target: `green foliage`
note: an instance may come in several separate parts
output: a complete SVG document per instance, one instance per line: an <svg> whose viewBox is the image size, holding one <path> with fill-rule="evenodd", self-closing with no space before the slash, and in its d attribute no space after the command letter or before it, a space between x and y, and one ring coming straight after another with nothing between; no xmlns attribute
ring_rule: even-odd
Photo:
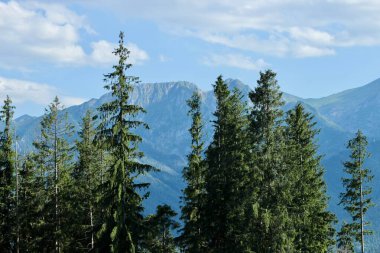
<svg viewBox="0 0 380 253"><path fill-rule="evenodd" d="M350 227L350 225L344 222L342 223L341 229L338 233L337 244L338 249L342 251L347 253L354 252L354 245L353 241L352 230Z"/></svg>
<svg viewBox="0 0 380 253"><path fill-rule="evenodd" d="M204 149L204 144L202 137L203 125L201 111L201 97L198 92L194 92L191 98L187 102L189 109L188 115L192 118L192 124L189 130L191 137L191 152L188 156L188 166L183 169L183 178L187 181L187 186L183 191L182 203L183 202L181 218L184 224L180 238L179 238L182 249L187 252L202 252L205 246L204 237L204 223L202 223L202 215L204 212L205 184L205 164L202 157Z"/></svg>
<svg viewBox="0 0 380 253"><path fill-rule="evenodd" d="M246 105L241 102L241 94L237 89L231 93L220 75L214 86L214 91L217 104L216 110L214 114L215 118L213 122L215 128L213 139L206 152L206 164L207 168L205 176L206 185L205 214L203 218L207 223L205 226L205 234L208 245L207 252L241 252L246 246L246 233L244 233L246 226L244 216L244 208L246 195L247 177L248 165L247 167L248 149L246 131L247 124L246 109Z"/></svg>
<svg viewBox="0 0 380 253"><path fill-rule="evenodd" d="M42 196L39 195L42 185L40 182L40 176L36 174L35 165L33 158L33 154L29 154L25 159L19 172L19 185L18 226L20 228L19 235L19 239L20 243L19 248L20 252L34 252L38 251L38 246L39 228L39 224L41 212L41 205L40 201Z"/></svg>
<svg viewBox="0 0 380 253"><path fill-rule="evenodd" d="M95 135L94 122L93 123L91 112L88 110L82 120L81 130L79 133L79 141L76 142L76 148L78 152L78 160L73 171L70 186L70 203L71 233L73 239L67 247L70 251L80 252L78 251L86 252L95 248L95 237L94 230L95 225L100 218L100 210L96 205L96 199L101 181L102 160L98 158L103 156L102 152L94 142Z"/></svg>
<svg viewBox="0 0 380 253"><path fill-rule="evenodd" d="M326 186L323 178L324 170L320 164L321 156L317 154L317 147L314 143L315 138L319 131L315 129L315 123L311 114L306 112L304 108L301 104L297 104L294 109L287 112L286 121L285 137L286 149L285 156L287 169L288 195L287 199L289 216L292 221L292 227L294 235L294 246L295 252L326 252L333 243L332 239L334 234L333 224L335 217L331 212L327 211L328 205L328 199L326 193Z"/></svg>
<svg viewBox="0 0 380 253"><path fill-rule="evenodd" d="M16 210L15 187L15 153L13 145L13 138L12 123L14 111L14 107L10 98L7 96L1 109L0 114L0 118L4 123L4 129L0 134L0 252L10 252L13 250L15 241Z"/></svg>
<svg viewBox="0 0 380 253"><path fill-rule="evenodd" d="M252 217L250 222L251 226L250 230L254 239L252 243L254 251L261 252L282 252L292 250L292 246L293 233L287 205L290 197L289 193L290 187L287 177L288 172L286 169L284 156L285 150L283 119L282 120L283 112L281 108L284 103L282 100L282 94L279 89L276 78L276 74L270 70L260 73L258 85L249 95L252 105L249 117L250 123L249 133L251 145L252 155L250 166L251 168L251 187L252 191L251 202L258 203L258 218Z"/></svg>
<svg viewBox="0 0 380 253"><path fill-rule="evenodd" d="M367 139L359 129L354 138L349 141L347 147L351 152L349 161L344 162L344 171L350 177L342 178L343 185L345 188L345 192L341 193L340 198L341 199L340 204L344 206L344 209L352 216L352 221L346 227L350 232L356 241L360 242L362 253L364 252L364 236L372 234L372 231L365 228L370 224L365 218L365 215L370 207L374 206L373 205L370 195L372 191L370 184L373 178L371 171L369 168L364 167L365 161L371 155L367 152L366 148L368 144Z"/></svg>
<svg viewBox="0 0 380 253"><path fill-rule="evenodd" d="M135 118L139 113L144 112L144 109L138 105L130 104L130 96L134 86L138 81L138 77L126 76L125 71L131 67L131 64L127 63L129 53L128 49L124 47L124 36L122 32L120 34L119 47L115 49L114 53L119 59L118 65L113 66L114 71L105 75L106 89L112 91L113 101L101 105L98 109L100 122L97 130L96 141L109 152L111 159L111 164L106 173L99 202L102 209L102 224L98 231L98 247L101 252L136 252L141 236L141 229L143 220L142 213L142 201L147 195L140 196L140 192L149 185L146 183L136 183L135 179L139 175L151 170L153 168L146 164L142 164L137 160L143 157L143 153L138 150L138 145L142 140L140 136L130 131L140 126L147 127L145 123L139 121Z"/></svg>
<svg viewBox="0 0 380 253"><path fill-rule="evenodd" d="M147 217L145 222L145 226L147 231L144 238L143 244L143 248L142 252L151 253L173 253L177 252L174 237L171 232L179 228L179 223L174 220L174 217L177 215L175 211L172 210L170 206L166 205L159 205L156 210L156 214Z"/></svg>
<svg viewBox="0 0 380 253"><path fill-rule="evenodd" d="M40 231L38 244L41 250L53 251L60 252L70 240L70 227L69 218L70 206L66 204L70 195L69 188L70 175L73 168L72 159L73 156L72 149L67 140L73 135L73 126L68 123L67 118L67 114L60 114L63 107L57 97L56 97L46 110L46 112L41 122L41 129L40 138L34 142L36 152L33 158L39 174L39 184L41 187L38 192L40 204L41 212L39 223Z"/></svg>

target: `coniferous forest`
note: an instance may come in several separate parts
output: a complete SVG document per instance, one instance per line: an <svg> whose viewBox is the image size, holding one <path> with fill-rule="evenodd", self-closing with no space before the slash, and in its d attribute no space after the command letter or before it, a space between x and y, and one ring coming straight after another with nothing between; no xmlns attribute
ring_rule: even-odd
<svg viewBox="0 0 380 253"><path fill-rule="evenodd" d="M104 75L104 88L112 94L112 101L104 103L94 111L87 111L83 118L80 131L76 134L74 126L69 123L68 115L62 112L63 106L58 96L46 108L38 136L33 142L33 151L21 156L15 147L17 136L12 122L15 109L9 96L4 102L0 112L2 124L0 150L0 252L90 252L161 253L180 252L199 253L204 252L215 253L244 252L267 253L366 252L366 241L372 233L367 212L374 204L371 197L373 175L365 163L369 156L367 138L360 130L346 143L349 154L344 163L343 191L339 197L341 206L351 219L343 221L329 210L324 171L316 142L319 133L313 116L300 102L286 112L275 71L269 70L261 72L255 88L249 92L249 102L244 102L242 92L237 88L230 90L222 76L218 76L212 88L217 102L212 119L205 119L202 114L201 93L195 92L187 99L188 116L191 120L188 131L191 150L187 157L187 166L183 168L182 176L186 185L179 200L181 212L177 213L167 204L157 205L155 214L145 215L143 201L149 197L149 184L140 176L160 170L144 161L139 145L143 140L138 132L153 127L140 120L139 115L149 112L139 105L131 103L131 95L140 78L127 74L132 65L128 62L129 50L125 46L124 35L121 31L118 46L113 52L119 60L110 73ZM213 132L210 144L205 145L205 120L212 120Z"/></svg>

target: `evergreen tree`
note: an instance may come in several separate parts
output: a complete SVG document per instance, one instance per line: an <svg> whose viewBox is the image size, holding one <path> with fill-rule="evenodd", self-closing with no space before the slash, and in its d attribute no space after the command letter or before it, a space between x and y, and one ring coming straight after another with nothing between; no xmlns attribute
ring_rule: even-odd
<svg viewBox="0 0 380 253"><path fill-rule="evenodd" d="M19 224L20 230L19 234L20 238L19 252L34 252L38 251L38 247L36 238L38 233L39 207L39 197L38 193L40 190L41 185L39 184L38 175L36 175L35 165L33 159L33 154L29 154L26 158L19 173Z"/></svg>
<svg viewBox="0 0 380 253"><path fill-rule="evenodd" d="M177 229L179 227L179 223L174 220L174 217L177 215L176 212L171 209L171 207L165 204L157 206L156 214L147 217L146 225L148 232L145 236L145 243L143 252L152 253L173 253L177 252L174 237L172 231Z"/></svg>
<svg viewBox="0 0 380 253"><path fill-rule="evenodd" d="M340 253L353 253L354 251L354 247L353 240L351 232L351 229L349 228L349 224L343 222L341 229L338 233L338 237L337 241L338 251Z"/></svg>
<svg viewBox="0 0 380 253"><path fill-rule="evenodd" d="M188 115L190 115L192 122L191 128L189 130L191 137L191 152L188 156L188 166L183 169L183 178L187 181L187 186L183 192L184 195L182 199L183 202L181 218L184 224L180 238L181 247L187 252L202 252L205 246L203 231L202 215L204 211L205 185L205 165L202 157L204 149L204 142L202 139L202 135L203 127L201 109L201 97L197 90L187 102L189 109Z"/></svg>
<svg viewBox="0 0 380 253"><path fill-rule="evenodd" d="M321 156L317 154L317 147L314 142L315 138L319 131L315 129L316 122L313 121L313 116L305 111L304 107L300 103L287 113L285 135L287 176L286 181L288 184L288 212L293 224L293 229L295 234L294 245L295 252L327 252L329 246L333 244L332 237L334 233L333 227L334 215L327 210L328 206L328 199L326 193L326 186L323 178L324 170L320 164Z"/></svg>
<svg viewBox="0 0 380 253"><path fill-rule="evenodd" d="M0 138L0 252L13 252L15 241L15 229L16 223L15 208L16 204L15 197L15 182L14 178L15 172L15 153L13 145L13 138L12 123L14 111L14 107L10 98L7 96L4 102L4 104L0 112L0 118L4 123L4 129L1 133Z"/></svg>
<svg viewBox="0 0 380 253"><path fill-rule="evenodd" d="M135 118L139 113L144 112L144 109L138 105L129 104L130 97L133 90L133 86L138 82L138 78L126 75L125 71L132 66L127 61L130 52L124 46L124 36L121 31L119 38L119 47L115 49L114 53L119 59L118 65L113 66L114 71L105 75L106 89L111 90L113 99L112 101L104 104L98 108L100 115L100 122L96 138L105 147L112 157L112 162L107 172L103 186L103 192L100 200L100 204L104 211L104 220L98 232L99 242L97 249L102 252L137 252L138 246L141 235L141 228L143 220L142 213L142 201L147 195L140 196L141 190L149 186L147 183L137 183L135 179L140 175L152 169L152 167L148 165L140 163L138 159L143 157L143 153L138 150L138 145L143 139L139 136L131 131L140 126L147 127L147 125Z"/></svg>
<svg viewBox="0 0 380 253"><path fill-rule="evenodd" d="M33 143L36 150L35 158L37 167L40 172L40 184L43 188L41 193L42 201L41 232L40 246L45 250L52 252L61 252L71 235L67 231L70 227L68 220L68 212L71 205L67 205L67 199L70 193L67 192L68 188L68 182L72 167L72 147L68 144L67 140L73 133L73 126L67 122L67 114L63 115L60 112L63 108L57 96L46 110L46 112L41 122L41 138Z"/></svg>
<svg viewBox="0 0 380 253"><path fill-rule="evenodd" d="M96 205L97 190L101 181L101 173L99 173L102 165L99 159L102 155L101 152L94 142L95 132L94 125L90 111L87 111L82 120L81 130L79 133L80 140L76 142L76 147L79 157L72 176L71 188L71 218L72 230L71 234L73 239L70 246L72 251L84 251L86 252L95 248L95 239L94 230L95 222L98 218L99 213L97 212Z"/></svg>
<svg viewBox="0 0 380 253"><path fill-rule="evenodd" d="M205 186L206 190L205 207L205 215L204 219L207 223L205 227L205 234L208 245L207 252L241 252L247 249L244 219L244 200L246 195L247 165L247 155L248 149L246 141L246 129L247 124L246 111L246 105L240 101L242 97L240 92L236 90L231 94L221 76L219 76L214 86L214 92L216 99L217 106L214 114L215 118L213 122L214 126L214 134L213 139L206 152L207 171L205 175Z"/></svg>
<svg viewBox="0 0 380 253"><path fill-rule="evenodd" d="M249 117L250 121L250 127L249 131L252 157L250 166L251 168L251 173L252 217L250 224L250 229L253 239L252 243L254 251L259 252L284 252L293 250L293 243L294 231L292 231L291 222L287 208L287 204L290 198L286 167L284 160L285 146L284 141L283 112L281 108L284 104L282 100L282 94L279 89L276 78L276 73L270 70L264 72L260 72L260 78L257 82L258 86L248 94L252 104L252 106Z"/></svg>
<svg viewBox="0 0 380 253"><path fill-rule="evenodd" d="M363 167L366 160L370 155L367 151L367 147L368 143L366 138L360 130L358 130L354 138L349 141L347 147L351 152L349 161L344 162L344 171L350 177L342 178L343 185L345 188L345 192L340 194L340 204L343 205L345 210L348 211L352 218L352 222L347 225L347 229L351 232L355 239L355 240L359 242L361 246L361 252L364 253L365 243L364 235L372 234L372 230L367 230L366 228L370 223L365 219L365 215L370 207L374 206L369 195L370 195L372 191L370 184L373 178L372 174L370 169Z"/></svg>

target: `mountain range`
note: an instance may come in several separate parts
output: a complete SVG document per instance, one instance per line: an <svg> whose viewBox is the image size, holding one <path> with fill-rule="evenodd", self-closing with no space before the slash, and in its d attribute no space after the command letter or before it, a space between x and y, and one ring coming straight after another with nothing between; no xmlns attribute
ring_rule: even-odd
<svg viewBox="0 0 380 253"><path fill-rule="evenodd" d="M202 94L202 108L205 124L205 138L206 144L211 140L213 131L211 121L213 112L215 108L215 99L212 91L202 91L194 84L183 81L179 82L138 84L131 97L131 102L142 105L148 113L138 116L150 126L150 130L138 131L143 136L143 141L139 148L146 153L145 161L162 170L145 176L142 180L148 180L151 184L150 189L151 193L150 197L145 203L147 213L152 213L156 205L163 203L169 204L179 211L181 191L185 185L181 177L182 169L186 164L186 156L190 150L190 137L188 133L190 122L186 101L196 89ZM346 219L348 216L338 204L339 200L339 193L343 190L340 181L343 174L342 162L348 159L348 152L346 148L347 141L354 136L355 132L360 129L367 135L372 156L367 164L372 170L375 177L373 183L373 199L378 205L370 210L369 217L378 236L380 232L380 130L380 78L370 83L358 88L348 90L322 98L305 99L284 93L283 98L286 103L284 107L285 111L293 107L297 102L303 103L307 110L314 114L320 133L316 141L319 147L319 152L323 157L322 162L326 170L325 177L330 198L330 209L341 219ZM19 151L25 153L32 149L31 143L38 136L41 117L33 117L25 115L15 119ZM64 109L68 114L70 122L79 130L81 118L87 110L91 110L95 113L98 106L112 98L111 94L106 94L97 99L92 99L82 104ZM241 90L246 100L251 87L235 79L227 79L226 81L231 89L236 87ZM374 246L377 239L373 239L372 245Z"/></svg>

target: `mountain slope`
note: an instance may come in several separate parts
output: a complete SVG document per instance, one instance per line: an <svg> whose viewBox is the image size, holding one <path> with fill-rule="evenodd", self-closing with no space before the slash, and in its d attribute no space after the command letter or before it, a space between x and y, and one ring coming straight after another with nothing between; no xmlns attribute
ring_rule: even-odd
<svg viewBox="0 0 380 253"><path fill-rule="evenodd" d="M345 130L352 133L357 131L360 127L367 135L378 138L380 137L380 132L378 129L380 125L380 115L379 111L380 107L380 79L378 79L364 86L344 91L333 95L318 99L308 99L303 100L315 108L325 117L340 126Z"/></svg>

